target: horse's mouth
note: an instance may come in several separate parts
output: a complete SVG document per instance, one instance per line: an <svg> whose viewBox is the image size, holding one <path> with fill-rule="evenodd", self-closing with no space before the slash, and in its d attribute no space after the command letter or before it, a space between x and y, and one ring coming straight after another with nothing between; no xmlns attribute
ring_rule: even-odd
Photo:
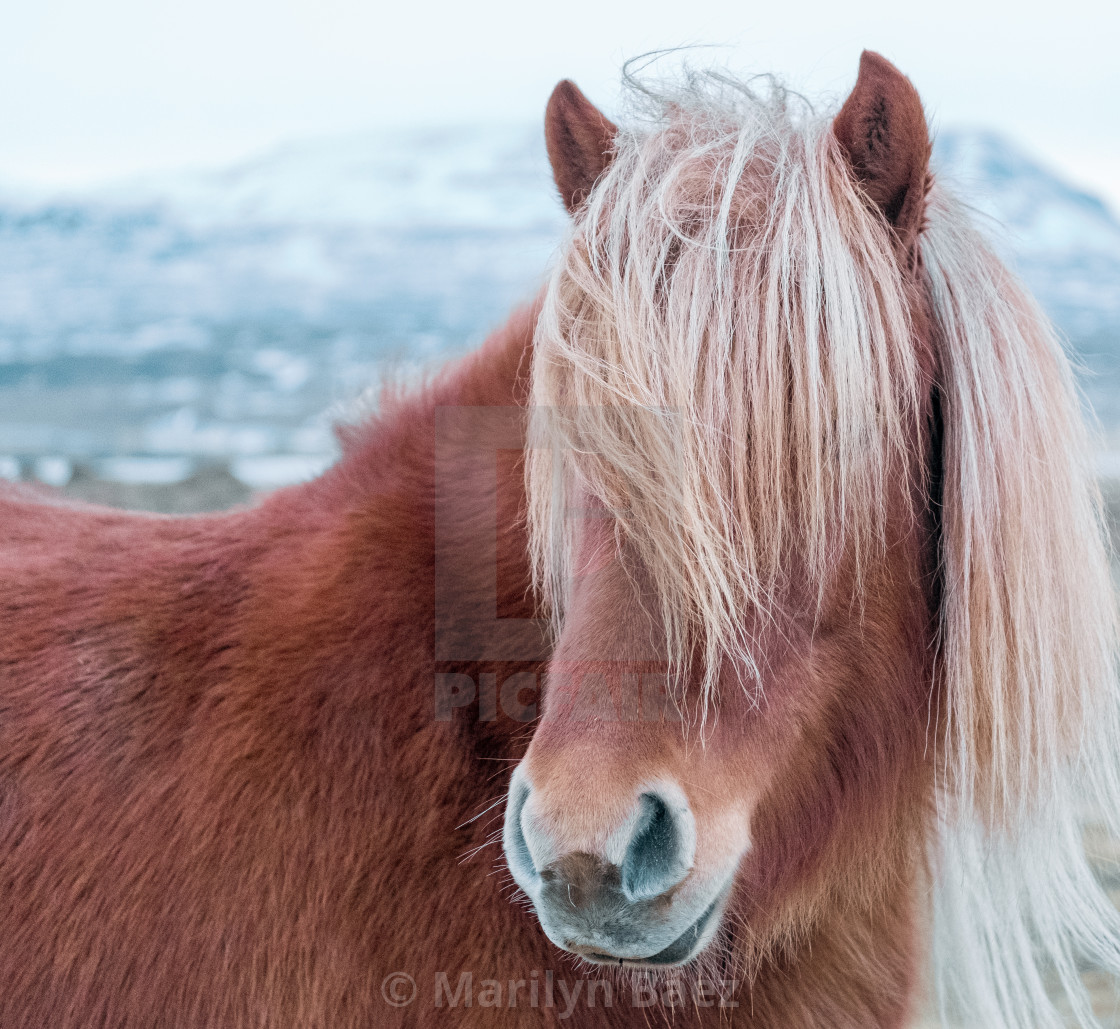
<svg viewBox="0 0 1120 1029"><path fill-rule="evenodd" d="M614 956L599 952L586 952L581 955L591 962L626 967L665 967L686 964L709 942L711 934L705 934L721 907L729 892L729 888L725 888L716 897L704 912L684 932L665 948L650 956L639 958Z"/></svg>

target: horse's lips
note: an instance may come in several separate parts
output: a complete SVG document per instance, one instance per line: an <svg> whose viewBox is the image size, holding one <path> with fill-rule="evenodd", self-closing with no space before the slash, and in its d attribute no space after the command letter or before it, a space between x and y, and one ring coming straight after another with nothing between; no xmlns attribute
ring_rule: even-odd
<svg viewBox="0 0 1120 1029"><path fill-rule="evenodd" d="M583 954L587 959L598 963L636 967L651 966L663 967L685 963L693 954L697 943L703 936L704 932L716 911L721 907L730 890L730 884L720 891L708 907L677 939L655 954L642 958L622 958L602 953L592 952Z"/></svg>

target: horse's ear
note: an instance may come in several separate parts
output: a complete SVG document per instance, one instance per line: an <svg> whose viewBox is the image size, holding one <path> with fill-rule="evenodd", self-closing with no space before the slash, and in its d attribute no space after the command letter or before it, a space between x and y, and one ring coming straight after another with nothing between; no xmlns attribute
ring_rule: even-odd
<svg viewBox="0 0 1120 1029"><path fill-rule="evenodd" d="M569 212L574 212L590 193L592 186L612 160L616 126L601 114L571 81L563 80L555 87L547 106L545 118L545 139L556 185Z"/></svg>
<svg viewBox="0 0 1120 1029"><path fill-rule="evenodd" d="M929 170L930 144L928 129L920 99L912 83L888 61L874 52L863 51L857 83L833 123L833 131L865 193L894 229L905 251L910 251L922 227Z"/></svg>

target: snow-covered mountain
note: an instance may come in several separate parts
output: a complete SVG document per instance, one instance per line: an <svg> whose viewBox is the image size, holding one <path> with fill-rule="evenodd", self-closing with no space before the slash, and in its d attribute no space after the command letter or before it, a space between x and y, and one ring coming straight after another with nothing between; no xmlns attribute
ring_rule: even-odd
<svg viewBox="0 0 1120 1029"><path fill-rule="evenodd" d="M263 224L425 229L523 230L537 225L555 229L563 219L554 197L539 127L483 126L386 131L305 141L284 146L242 164L214 172L150 177L122 185L102 194L116 202L133 203L140 199L172 207L177 216L197 226Z"/></svg>
<svg viewBox="0 0 1120 1029"><path fill-rule="evenodd" d="M0 189L0 455L97 458L117 454L247 457L276 454L324 458L332 449L325 410L357 393L390 363L424 362L470 345L535 289L565 226L551 183L538 127L490 127L369 134L290 145L229 169L151 177L81 194L47 196ZM1109 403L1120 380L1120 224L1099 200L1074 188L993 133L944 132L935 148L939 172L995 221L991 226L1052 315L1078 345L1096 377L1094 400L1105 417L1120 419Z"/></svg>
<svg viewBox="0 0 1120 1029"><path fill-rule="evenodd" d="M985 216L985 228L1012 259L1053 318L1071 338L1084 340L1102 332L1120 333L1120 222L1099 197L1073 186L997 134L986 131L956 131L942 134L937 141L934 158L943 178Z"/></svg>

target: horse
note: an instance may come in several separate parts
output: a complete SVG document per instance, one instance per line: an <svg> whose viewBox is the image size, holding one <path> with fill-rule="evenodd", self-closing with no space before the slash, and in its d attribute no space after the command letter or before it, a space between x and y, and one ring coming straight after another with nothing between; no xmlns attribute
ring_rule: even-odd
<svg viewBox="0 0 1120 1029"><path fill-rule="evenodd" d="M1076 960L1120 969L1120 924L1087 863L1079 827L1084 810L1114 824L1120 812L1113 600L1084 423L1068 361L1046 319L929 169L929 129L915 87L885 59L865 51L853 91L836 114L821 115L779 86L696 72L671 89L633 82L634 124L618 128L566 81L546 107L545 140L570 229L544 290L478 349L413 390L387 390L373 414L339 428L342 458L320 478L228 512L179 519L111 511L9 486L0 497L0 1026L604 1026L903 1027L917 1015L930 939L945 1018L986 1026L1057 1025L1056 987L1083 1026L1093 1024Z"/></svg>

